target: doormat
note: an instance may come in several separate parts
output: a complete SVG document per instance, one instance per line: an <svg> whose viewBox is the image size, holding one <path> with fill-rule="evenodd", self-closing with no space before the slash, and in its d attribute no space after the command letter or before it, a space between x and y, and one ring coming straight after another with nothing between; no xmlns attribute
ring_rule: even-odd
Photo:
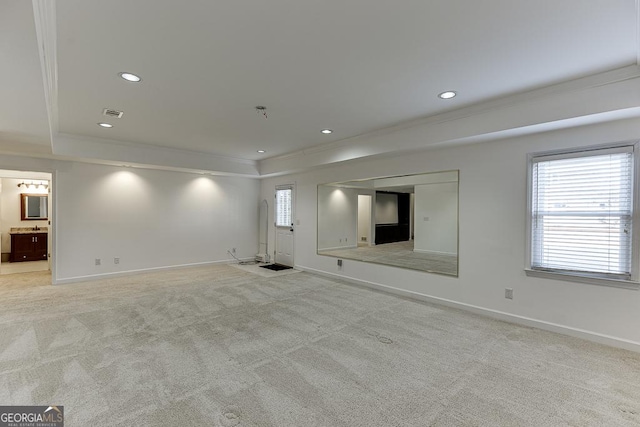
<svg viewBox="0 0 640 427"><path fill-rule="evenodd" d="M291 267L279 264L271 264L267 265L259 266L270 270L279 271L293 268Z"/></svg>

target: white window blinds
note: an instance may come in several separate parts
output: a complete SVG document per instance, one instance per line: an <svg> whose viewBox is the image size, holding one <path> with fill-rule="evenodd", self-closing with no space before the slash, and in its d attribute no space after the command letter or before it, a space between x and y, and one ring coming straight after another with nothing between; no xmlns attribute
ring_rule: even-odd
<svg viewBox="0 0 640 427"><path fill-rule="evenodd" d="M632 264L632 221L633 147L621 147L616 149L597 150L553 156L542 156L533 159L532 192L532 268L541 270L584 273L623 279L630 279Z"/></svg>
<svg viewBox="0 0 640 427"><path fill-rule="evenodd" d="M276 226L283 226L292 227L292 188L287 188L285 189L276 189Z"/></svg>

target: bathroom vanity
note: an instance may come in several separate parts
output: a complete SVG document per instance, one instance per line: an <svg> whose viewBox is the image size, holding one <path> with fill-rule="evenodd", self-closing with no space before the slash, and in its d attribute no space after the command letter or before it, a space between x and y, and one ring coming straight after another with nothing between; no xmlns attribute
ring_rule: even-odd
<svg viewBox="0 0 640 427"><path fill-rule="evenodd" d="M9 261L14 262L46 260L48 251L48 234L46 230L22 229L24 230L12 229L10 233L11 237L11 251Z"/></svg>

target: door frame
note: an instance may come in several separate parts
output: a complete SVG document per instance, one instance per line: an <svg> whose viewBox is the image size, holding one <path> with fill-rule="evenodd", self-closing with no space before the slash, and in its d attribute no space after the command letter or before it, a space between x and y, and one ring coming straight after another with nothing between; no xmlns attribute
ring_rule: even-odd
<svg viewBox="0 0 640 427"><path fill-rule="evenodd" d="M294 257L295 249L295 203L296 199L295 182L290 184L284 184L276 185L274 191L274 242L274 255L273 262L277 264L278 242L278 229L290 228L291 232L291 268L295 265ZM277 211L278 207L277 198L277 190L291 189L291 226L277 226Z"/></svg>
<svg viewBox="0 0 640 427"><path fill-rule="evenodd" d="M57 265L56 261L57 243L57 202L56 198L57 192L56 188L58 179L58 170L53 168L25 166L24 164L15 165L11 165L0 163L0 169L9 173L7 174L0 174L0 178L4 178L23 179L20 177L12 176L10 172L17 172L20 174L26 174L33 173L38 174L42 173L50 175L49 179L48 196L48 245L47 256L49 271L51 274L51 285L57 285ZM24 179L29 180L32 178L25 178ZM37 180L45 180L44 179L35 179Z"/></svg>

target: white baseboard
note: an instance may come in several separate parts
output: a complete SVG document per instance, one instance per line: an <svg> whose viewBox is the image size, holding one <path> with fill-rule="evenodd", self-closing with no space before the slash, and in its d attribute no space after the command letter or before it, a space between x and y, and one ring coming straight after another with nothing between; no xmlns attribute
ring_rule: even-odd
<svg viewBox="0 0 640 427"><path fill-rule="evenodd" d="M457 256L457 253L450 252L434 251L429 250L415 249L415 246L413 250L413 251L417 253L427 254L440 255Z"/></svg>
<svg viewBox="0 0 640 427"><path fill-rule="evenodd" d="M161 271L179 269L209 265L233 263L238 262L234 259L226 259L228 260L209 261L205 262L185 264L169 266L155 267L143 269L130 270L117 272L103 273L92 275L80 276L58 279L54 279L52 282L53 285L60 285L88 281L94 281L104 279L128 276ZM241 258L240 261L249 261L254 259L254 257L248 258Z"/></svg>
<svg viewBox="0 0 640 427"><path fill-rule="evenodd" d="M640 343L638 342L585 330L526 317L451 300L427 295L376 283L302 266L298 265L294 268L324 276L343 280L353 284L409 298L464 310L488 317L508 322L553 332L583 339L597 343L640 353Z"/></svg>
<svg viewBox="0 0 640 427"><path fill-rule="evenodd" d="M319 249L318 252L330 251L332 250L351 249L355 249L359 246L355 245L349 245L347 246L343 246L327 248Z"/></svg>

